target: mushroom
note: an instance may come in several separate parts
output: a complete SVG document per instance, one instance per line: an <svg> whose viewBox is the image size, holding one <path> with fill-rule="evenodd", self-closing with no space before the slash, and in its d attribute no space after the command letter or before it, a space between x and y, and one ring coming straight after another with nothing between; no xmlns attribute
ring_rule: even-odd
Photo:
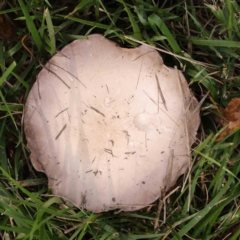
<svg viewBox="0 0 240 240"><path fill-rule="evenodd" d="M24 112L24 125L28 146L31 152L30 158L36 170L44 172L48 178L48 183L54 195L60 196L78 206L94 212L100 212L115 209L120 209L124 211L131 211L143 208L159 198L163 187L167 190L175 184L178 177L188 170L190 163L190 147L195 140L195 136L200 122L199 113L196 100L191 93L184 77L180 71L166 67L157 51L145 45L131 49L122 48L98 34L93 34L84 39L72 42L51 58L39 74L28 96Z"/></svg>

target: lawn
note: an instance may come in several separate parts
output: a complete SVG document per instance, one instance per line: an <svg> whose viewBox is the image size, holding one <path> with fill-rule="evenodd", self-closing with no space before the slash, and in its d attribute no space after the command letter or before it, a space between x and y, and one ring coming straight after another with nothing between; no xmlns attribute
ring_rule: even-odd
<svg viewBox="0 0 240 240"><path fill-rule="evenodd" d="M109 1L99 0L67 1L33 0L1 1L0 20L0 102L0 238L5 240L12 239L66 240L81 239L132 239L232 239L240 239L240 154L239 150L240 132L237 128L221 139L217 138L224 129L220 119L220 109L225 108L232 99L240 97L240 2L233 0L184 0L180 1L128 0ZM157 216L159 201L151 206L135 212L118 212L113 211L97 214L72 206L58 197L52 195L47 186L47 177L42 173L35 171L31 164L29 151L23 129L23 117L24 104L38 73L52 56L73 40L82 38L91 33L100 33L123 47L131 48L144 44L152 46L159 50L167 66L179 68L185 76L192 91L200 103L201 121L196 143L192 147L192 164L189 174L180 177L175 187L179 186L178 190L167 193L165 198L161 199L162 207L159 218Z"/></svg>

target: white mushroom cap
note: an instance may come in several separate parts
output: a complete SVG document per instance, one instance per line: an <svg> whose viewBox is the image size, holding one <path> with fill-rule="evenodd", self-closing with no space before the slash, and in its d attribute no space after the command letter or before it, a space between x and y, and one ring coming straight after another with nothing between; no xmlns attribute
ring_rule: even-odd
<svg viewBox="0 0 240 240"><path fill-rule="evenodd" d="M155 201L160 195L161 189L168 189L175 184L178 177L188 169L190 161L190 146L194 142L197 129L199 125L199 111L195 109L197 102L190 92L186 81L182 74L177 70L166 67L157 51L145 46L132 49L121 48L101 35L90 35L87 39L74 41L52 57L45 67L39 74L36 82L30 92L25 107L25 130L28 146L31 151L31 160L35 168L39 171L45 172L49 180L49 185L54 194L69 200L78 206L96 212L100 212L118 208L127 211L139 209Z"/></svg>

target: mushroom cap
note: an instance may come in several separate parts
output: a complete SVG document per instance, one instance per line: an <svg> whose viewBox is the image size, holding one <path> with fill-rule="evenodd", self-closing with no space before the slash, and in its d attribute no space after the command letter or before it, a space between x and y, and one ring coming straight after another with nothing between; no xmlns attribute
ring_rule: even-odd
<svg viewBox="0 0 240 240"><path fill-rule="evenodd" d="M29 94L24 111L24 125L28 146L31 152L30 158L36 170L44 172L48 176L49 186L55 195L63 197L77 206L82 207L94 212L100 212L118 208L128 212L145 207L160 197L161 189L168 189L174 185L178 177L188 169L190 162L190 147L195 140L195 136L200 122L197 100L192 96L185 79L180 71L166 67L157 51L145 45L131 49L122 48L100 35L90 35L85 39L72 42L51 58L39 74Z"/></svg>

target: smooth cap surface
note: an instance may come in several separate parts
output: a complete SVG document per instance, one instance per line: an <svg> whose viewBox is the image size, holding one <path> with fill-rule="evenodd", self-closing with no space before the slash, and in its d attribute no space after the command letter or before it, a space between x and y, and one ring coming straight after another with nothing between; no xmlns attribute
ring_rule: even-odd
<svg viewBox="0 0 240 240"><path fill-rule="evenodd" d="M136 210L146 206L159 198L161 189L165 187L169 189L176 181L178 177L186 171L189 165L190 147L194 141L199 122L199 111L195 109L197 102L190 92L186 80L178 70L169 68L165 66L158 52L146 46L130 49L122 48L100 35L90 35L85 39L72 42L51 58L39 75L29 94L26 104L24 126L33 165L39 171L45 172L48 177L49 185L54 194L67 199L79 207L83 207L94 212L100 212L118 208L127 211Z"/></svg>

